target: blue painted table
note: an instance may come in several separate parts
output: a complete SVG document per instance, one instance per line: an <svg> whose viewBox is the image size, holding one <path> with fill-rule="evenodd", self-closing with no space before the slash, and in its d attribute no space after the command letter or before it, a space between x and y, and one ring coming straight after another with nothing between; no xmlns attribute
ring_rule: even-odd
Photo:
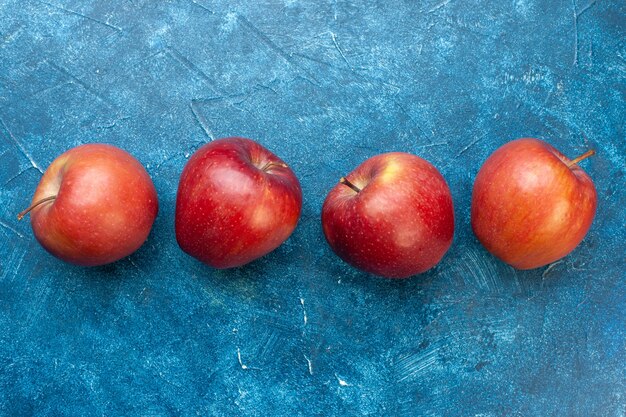
<svg viewBox="0 0 626 417"><path fill-rule="evenodd" d="M625 2L616 0L578 1L342 1L110 0L0 0L0 413L4 415L415 415L523 415L622 416L626 414L625 324L626 301L624 160ZM324 241L318 217L325 194L342 176L368 157L391 150L413 152L433 162L448 180L456 203L456 241L440 265L428 273L400 283L359 273L337 259ZM252 137L287 160L301 180L305 198L301 222L293 236L273 254L234 271L214 271L180 252L173 234L173 214L178 177L189 155L208 139L231 135ZM521 136L541 137L572 157L594 147L599 154L582 164L599 189L599 209L591 231L576 251L562 261L534 271L518 272L496 260L477 243L468 224L471 187L480 165L497 146ZM149 240L137 253L111 266L89 269L67 265L49 256L34 240L28 222L16 223L15 216L29 201L43 170L61 152L85 142L108 142L127 149L146 165L160 194L160 212Z"/></svg>

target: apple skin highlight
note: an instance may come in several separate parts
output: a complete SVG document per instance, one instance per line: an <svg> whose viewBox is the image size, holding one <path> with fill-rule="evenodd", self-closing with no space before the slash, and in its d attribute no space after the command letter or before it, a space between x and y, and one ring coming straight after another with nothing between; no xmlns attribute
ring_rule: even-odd
<svg viewBox="0 0 626 417"><path fill-rule="evenodd" d="M471 211L471 223L474 233L487 250L506 263L520 270L537 268L554 262L566 256L578 246L588 232L596 212L597 194L592 180L575 162L566 157L549 144L534 138L524 138L509 142L496 150L485 162L478 173L474 184ZM587 152L583 157L590 156L594 152Z"/></svg>

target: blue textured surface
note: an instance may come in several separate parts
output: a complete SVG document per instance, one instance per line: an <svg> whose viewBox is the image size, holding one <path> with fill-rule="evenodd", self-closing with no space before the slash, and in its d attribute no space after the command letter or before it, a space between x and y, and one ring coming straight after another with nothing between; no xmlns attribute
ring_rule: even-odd
<svg viewBox="0 0 626 417"><path fill-rule="evenodd" d="M521 415L626 416L625 162L625 2L617 0L590 1L367 1L87 0L0 0L0 405L0 414L7 415L406 415ZM446 176L454 196L457 221L454 244L440 265L428 273L401 283L361 274L336 259L324 240L318 218L324 196L340 177L368 157L391 150L412 152L431 161ZM187 157L210 138L232 135L252 137L287 160L301 180L305 199L302 219L294 235L274 253L242 269L214 271L182 253L174 239L173 220L177 181ZM599 154L582 164L599 189L599 209L590 233L573 254L547 268L519 273L490 256L474 238L468 223L472 181L485 158L502 143L523 136L541 137L572 157L594 147ZM29 201L42 172L59 153L84 142L110 142L131 152L145 164L159 190L161 209L148 243L129 258L106 267L87 269L67 265L49 256L34 240L28 222L16 223L15 216Z"/></svg>

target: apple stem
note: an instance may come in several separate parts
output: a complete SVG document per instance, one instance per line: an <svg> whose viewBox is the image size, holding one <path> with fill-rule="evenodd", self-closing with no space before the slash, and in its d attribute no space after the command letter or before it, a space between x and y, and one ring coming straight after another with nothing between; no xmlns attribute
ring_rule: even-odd
<svg viewBox="0 0 626 417"><path fill-rule="evenodd" d="M52 200L56 199L56 195L52 196L51 196L41 199L33 204L29 207L21 212L17 215L18 220L22 220L25 216L26 215L35 208L42 204Z"/></svg>
<svg viewBox="0 0 626 417"><path fill-rule="evenodd" d="M592 148L591 150L589 150L583 154L572 160L568 163L568 167L572 167L572 166L589 157L595 154L595 152Z"/></svg>
<svg viewBox="0 0 626 417"><path fill-rule="evenodd" d="M347 186L353 190L358 193L362 190L359 188L344 177L341 177L339 182Z"/></svg>
<svg viewBox="0 0 626 417"><path fill-rule="evenodd" d="M287 168L289 167L284 163L278 162L271 162L271 161L267 163L260 169L265 172L274 167L278 167Z"/></svg>

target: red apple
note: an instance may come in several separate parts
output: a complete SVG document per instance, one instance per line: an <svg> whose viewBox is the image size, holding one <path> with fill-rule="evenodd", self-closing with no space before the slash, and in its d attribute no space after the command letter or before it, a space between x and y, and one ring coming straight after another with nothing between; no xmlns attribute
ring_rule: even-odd
<svg viewBox="0 0 626 417"><path fill-rule="evenodd" d="M525 138L510 142L499 148L485 161L476 178L473 190L471 213L471 223L475 234L486 249L500 259L518 269L528 269L537 268L559 260L571 252L582 240L590 228L596 210L597 198L593 181L576 163L595 153L591 150L578 158L570 160L550 145L537 139Z"/></svg>
<svg viewBox="0 0 626 417"><path fill-rule="evenodd" d="M325 236L332 249L346 262L362 270L388 278L405 278L428 270L440 261L452 243L454 228L453 202L449 188L442 176L435 167L425 160L411 154L395 152L378 155L366 160L331 190L324 203L322 210L322 224Z"/></svg>
<svg viewBox="0 0 626 417"><path fill-rule="evenodd" d="M114 146L103 144L87 144L71 149L55 159L45 172L35 192L31 206L18 215L19 220L30 211L32 228L36 238L45 249L55 256L67 262L84 266L94 266L107 264L128 256L139 248L147 238L158 211L158 203L156 191L150 177L142 165L128 153Z"/></svg>
<svg viewBox="0 0 626 417"><path fill-rule="evenodd" d="M232 137L216 140L205 145L195 152L184 168L180 179L176 204L175 225L178 244L188 254L215 268L231 268L246 264L272 251L288 238L295 228L301 212L302 196L300 185L294 173L281 159L259 144L249 139Z"/></svg>

